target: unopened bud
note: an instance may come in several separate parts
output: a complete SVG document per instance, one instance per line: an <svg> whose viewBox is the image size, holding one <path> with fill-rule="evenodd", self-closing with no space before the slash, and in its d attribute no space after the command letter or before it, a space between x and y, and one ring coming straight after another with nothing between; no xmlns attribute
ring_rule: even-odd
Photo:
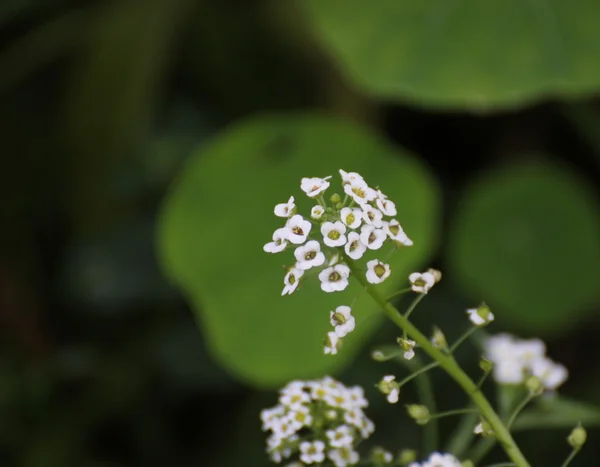
<svg viewBox="0 0 600 467"><path fill-rule="evenodd" d="M539 377L533 376L529 376L525 382L525 385L531 395L538 396L542 394L544 390L544 386L542 382Z"/></svg>
<svg viewBox="0 0 600 467"><path fill-rule="evenodd" d="M339 194L335 193L330 198L330 200L334 205L340 202L341 200L341 198Z"/></svg>
<svg viewBox="0 0 600 467"><path fill-rule="evenodd" d="M479 364L480 369L485 373L488 373L492 371L493 367L494 366L492 361L491 361L485 357L481 357Z"/></svg>
<svg viewBox="0 0 600 467"><path fill-rule="evenodd" d="M475 426L474 431L473 429L474 434L478 434L482 436L483 437L489 437L494 435L494 432L491 426L486 420L482 418L479 424Z"/></svg>
<svg viewBox="0 0 600 467"><path fill-rule="evenodd" d="M372 463L376 465L387 464L391 463L393 459L393 455L388 451L384 450L382 447L376 446L371 450L370 457Z"/></svg>
<svg viewBox="0 0 600 467"><path fill-rule="evenodd" d="M585 429L581 426L577 426L577 427L573 429L571 433L567 439L569 443L574 449L579 450L585 443L587 439L587 433Z"/></svg>
<svg viewBox="0 0 600 467"><path fill-rule="evenodd" d="M436 283L440 282L441 278L442 280L442 275L441 271L431 268L430 268L425 272L427 272L433 275Z"/></svg>
<svg viewBox="0 0 600 467"><path fill-rule="evenodd" d="M415 461L417 457L416 451L409 449L404 449L399 452L397 457L398 459L398 463L401 465L407 465Z"/></svg>
<svg viewBox="0 0 600 467"><path fill-rule="evenodd" d="M386 360L386 358L382 351L376 350L371 353L371 357L373 360L381 362Z"/></svg>
<svg viewBox="0 0 600 467"><path fill-rule="evenodd" d="M443 333L438 327L434 327L433 335L431 341L434 346L435 347L441 350L447 350L448 348L447 341L444 334Z"/></svg>
<svg viewBox="0 0 600 467"><path fill-rule="evenodd" d="M430 419L430 413L427 407L423 405L413 404L405 406L410 417L414 419L416 423L420 425L424 425L428 423Z"/></svg>

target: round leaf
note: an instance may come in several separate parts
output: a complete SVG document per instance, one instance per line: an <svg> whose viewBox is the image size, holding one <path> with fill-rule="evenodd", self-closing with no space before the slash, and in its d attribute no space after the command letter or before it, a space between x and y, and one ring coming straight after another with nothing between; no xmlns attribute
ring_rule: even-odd
<svg viewBox="0 0 600 467"><path fill-rule="evenodd" d="M334 175L330 194L342 186L337 170L359 171L373 186L377 185L397 203L398 218L415 243L414 247L402 249L391 258L392 276L383 287L391 287L432 252L438 214L438 189L426 169L412 157L391 147L379 138L350 123L318 115L256 117L228 130L194 157L166 200L160 221L159 248L167 274L188 296L198 316L212 353L233 374L252 384L275 388L290 379L310 377L335 371L348 362L380 320L376 306L355 283L342 292L328 294L321 291L316 277L308 278L293 295L282 297L284 266L291 266L294 261L291 250L271 256L261 249L271 238L272 232L284 222L273 215L273 206L295 195L300 211L308 217L312 203L299 188L301 177ZM343 347L336 357L323 356L323 337L331 328L328 311L340 305L348 305L359 296L353 307L358 329L345 339Z"/></svg>
<svg viewBox="0 0 600 467"><path fill-rule="evenodd" d="M600 87L600 30L597 19L600 14L600 3L595 0L584 0L574 3L562 0L532 1L508 0L483 2L478 0L441 1L433 0L301 0L316 34L351 80L365 91L381 98L406 100L433 107L453 107L485 110L495 107L515 107L549 95L576 96L596 92Z"/></svg>
<svg viewBox="0 0 600 467"><path fill-rule="evenodd" d="M577 316L581 316L599 298L598 279L600 275L600 216L593 195L583 179L565 168L539 163L528 163L521 166L511 167L484 177L465 190L452 227L449 255L451 274L475 300L487 300L497 313L497 319L507 318L518 327L538 334L558 331L577 323Z"/></svg>

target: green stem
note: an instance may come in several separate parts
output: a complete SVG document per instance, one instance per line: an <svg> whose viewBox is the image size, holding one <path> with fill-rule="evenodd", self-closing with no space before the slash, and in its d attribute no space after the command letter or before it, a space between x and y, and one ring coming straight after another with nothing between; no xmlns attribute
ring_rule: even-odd
<svg viewBox="0 0 600 467"><path fill-rule="evenodd" d="M561 466L562 467L567 467L579 452L579 449L573 449L573 451L571 453L563 463Z"/></svg>
<svg viewBox="0 0 600 467"><path fill-rule="evenodd" d="M436 367L440 366L440 362L433 362L429 364L412 373L406 377L401 381L398 383L400 387L407 383L418 376L427 371Z"/></svg>
<svg viewBox="0 0 600 467"><path fill-rule="evenodd" d="M407 287L409 288L402 289L393 293L387 297L386 296L386 301L392 300L391 299L408 292L412 290L412 288L411 287Z"/></svg>
<svg viewBox="0 0 600 467"><path fill-rule="evenodd" d="M404 315L404 319L408 321L409 317L426 294L419 294L413 301L407 310ZM403 336L405 340L407 337L407 329L405 328L400 328L403 329Z"/></svg>
<svg viewBox="0 0 600 467"><path fill-rule="evenodd" d="M478 409L470 408L462 408L464 409L459 409L451 410L430 415L430 419L435 419L449 416L465 414L472 413L479 413Z"/></svg>
<svg viewBox="0 0 600 467"><path fill-rule="evenodd" d="M491 426L509 458L519 467L531 467L521 452L510 433L485 396L467 374L463 371L452 357L443 353L432 344L426 336L422 333L404 316L399 313L397 309L380 294L376 287L366 281L365 275L352 259L346 256L345 261L357 279L367 290L373 299L382 309L388 318L404 331L461 386Z"/></svg>
<svg viewBox="0 0 600 467"><path fill-rule="evenodd" d="M451 354L469 337L476 331L479 329L476 327L472 327L464 333L454 344L450 347L449 352Z"/></svg>
<svg viewBox="0 0 600 467"><path fill-rule="evenodd" d="M491 371L489 371L484 373L477 383L477 387L479 390L487 378L491 373Z"/></svg>
<svg viewBox="0 0 600 467"><path fill-rule="evenodd" d="M518 415L525 407L535 396L536 395L528 394L523 400L515 409L509 418L506 424L506 428L510 430L512 426Z"/></svg>
<svg viewBox="0 0 600 467"><path fill-rule="evenodd" d="M421 403L426 406L432 411L436 411L436 403L431 379L427 372L421 372L415 381L416 387ZM423 452L434 452L438 447L439 438L438 433L438 424L437 420L433 420L423 427ZM421 365L421 362L416 355L413 360L415 365Z"/></svg>

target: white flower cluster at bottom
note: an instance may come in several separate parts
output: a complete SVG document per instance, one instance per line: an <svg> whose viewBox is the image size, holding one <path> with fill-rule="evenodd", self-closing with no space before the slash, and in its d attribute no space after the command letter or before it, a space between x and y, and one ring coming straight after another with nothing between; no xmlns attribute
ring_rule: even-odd
<svg viewBox="0 0 600 467"><path fill-rule="evenodd" d="M461 467L461 462L455 457L451 454L443 454L435 452L429 456L428 460L421 463L414 462L408 465L408 467Z"/></svg>
<svg viewBox="0 0 600 467"><path fill-rule="evenodd" d="M263 410L261 416L264 431L272 432L267 441L267 451L274 462L278 463L297 454L301 464L322 464L327 457L337 467L344 467L358 463L359 455L353 448L373 433L375 428L373 423L364 413L362 409L369 405L360 386L348 387L330 377L314 381L292 381L280 391L279 404L272 408Z"/></svg>

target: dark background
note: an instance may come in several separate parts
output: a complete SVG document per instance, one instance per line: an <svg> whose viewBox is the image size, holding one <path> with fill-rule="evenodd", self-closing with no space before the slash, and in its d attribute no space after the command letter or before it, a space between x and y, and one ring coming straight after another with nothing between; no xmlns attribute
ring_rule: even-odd
<svg viewBox="0 0 600 467"><path fill-rule="evenodd" d="M489 168L512 164L521 153L546 153L569 166L598 193L600 177L599 110L593 94L575 102L557 95L515 108L482 114L463 109L438 110L397 99L369 98L351 83L314 40L287 34L286 22L277 18L269 1L176 1L176 8L158 0L113 2L54 0L4 0L0 5L0 299L0 464L9 467L88 467L268 465L257 416L259 409L275 404L275 393L256 390L236 381L210 359L188 303L162 275L154 247L157 212L168 187L188 158L230 123L266 110L320 109L382 130L391 142L419 155L441 184L443 196L443 226L440 245L431 263L444 271L449 247L446 233L456 215L461 189ZM600 405L598 370L600 309L595 304L575 325L547 337L551 357L569 367L571 377L561 393ZM378 377L368 356L369 346L391 340L395 333L384 327L374 336L361 357L339 379L368 386L372 416L378 427L377 441L395 449L417 445L419 431L405 418L390 421L385 404L369 383ZM533 465L557 465L569 452L565 439L568 427L517 434ZM469 297L443 282L417 319L425 324L440 302L463 307ZM434 383L443 388L439 406L454 407L462 394L442 375L435 374ZM573 465L597 465L600 452L592 441ZM454 420L441 424L447 434ZM139 12L153 10L151 21ZM435 318L451 328L450 318Z"/></svg>

